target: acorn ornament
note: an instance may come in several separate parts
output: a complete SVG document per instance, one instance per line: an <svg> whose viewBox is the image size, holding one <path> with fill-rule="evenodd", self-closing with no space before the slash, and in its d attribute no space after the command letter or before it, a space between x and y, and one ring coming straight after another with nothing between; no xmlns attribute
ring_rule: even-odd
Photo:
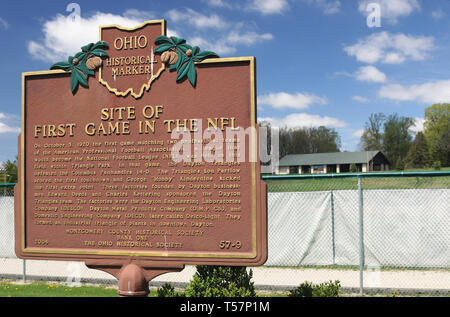
<svg viewBox="0 0 450 317"><path fill-rule="evenodd" d="M178 53L171 51L167 51L163 53L162 52L161 59L163 63L172 65L177 63L179 58Z"/></svg>
<svg viewBox="0 0 450 317"><path fill-rule="evenodd" d="M96 56L95 57L89 58L86 62L86 67L90 70L95 70L101 66L102 64L102 59L100 57Z"/></svg>

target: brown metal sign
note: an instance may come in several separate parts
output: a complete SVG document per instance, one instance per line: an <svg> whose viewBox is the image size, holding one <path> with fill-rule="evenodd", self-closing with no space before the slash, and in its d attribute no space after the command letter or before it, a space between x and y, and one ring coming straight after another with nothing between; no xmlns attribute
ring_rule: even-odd
<svg viewBox="0 0 450 317"><path fill-rule="evenodd" d="M67 62L55 63L57 70L23 74L22 132L19 142L20 179L16 193L16 253L20 258L31 259L87 261L93 267L120 266L124 263L136 261L140 267L179 268L186 264L255 266L264 264L267 255L266 189L261 180L257 146L255 61L253 57L233 58L210 58L213 54L188 45L182 39L165 37L165 21L150 21L132 30L113 26L101 27L101 42L87 46Z"/></svg>

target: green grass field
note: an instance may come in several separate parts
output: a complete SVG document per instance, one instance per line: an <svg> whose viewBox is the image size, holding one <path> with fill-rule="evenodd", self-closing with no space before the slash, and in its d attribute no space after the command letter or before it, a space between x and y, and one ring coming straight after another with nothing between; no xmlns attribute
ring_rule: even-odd
<svg viewBox="0 0 450 317"><path fill-rule="evenodd" d="M28 284L19 284L8 282L0 282L0 297L117 297L117 290L113 288L100 287L96 286L91 286L71 287L58 284L38 282Z"/></svg>
<svg viewBox="0 0 450 317"><path fill-rule="evenodd" d="M40 297L49 298L53 297L57 298L66 297L118 297L117 289L115 287L95 286L70 287L62 284L54 283L35 282L23 284L24 283L12 283L14 282L3 280L5 281L0 282L0 298L11 297ZM262 292L257 294L258 297L280 297L287 296L287 292ZM153 287L150 291L149 297L157 297L157 291Z"/></svg>

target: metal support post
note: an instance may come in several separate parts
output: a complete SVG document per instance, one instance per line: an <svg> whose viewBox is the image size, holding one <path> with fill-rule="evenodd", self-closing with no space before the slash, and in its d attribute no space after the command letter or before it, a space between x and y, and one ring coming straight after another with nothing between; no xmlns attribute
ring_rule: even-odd
<svg viewBox="0 0 450 317"><path fill-rule="evenodd" d="M364 239L363 218L363 198L362 181L360 177L358 179L358 186L359 208L359 230L360 260L360 294L362 297L363 293L363 281L364 259Z"/></svg>
<svg viewBox="0 0 450 317"><path fill-rule="evenodd" d="M332 249L333 261L333 265L337 264L336 263L336 259L335 238L335 216L334 199L334 195L332 190L331 192L330 202L331 204L331 220L332 238Z"/></svg>
<svg viewBox="0 0 450 317"><path fill-rule="evenodd" d="M22 260L23 264L22 277L23 283L26 283L26 260Z"/></svg>

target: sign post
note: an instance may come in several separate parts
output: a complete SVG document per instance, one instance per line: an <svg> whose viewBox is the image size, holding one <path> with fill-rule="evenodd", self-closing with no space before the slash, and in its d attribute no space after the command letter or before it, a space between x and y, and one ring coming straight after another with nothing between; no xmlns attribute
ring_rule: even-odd
<svg viewBox="0 0 450 317"><path fill-rule="evenodd" d="M149 280L164 273L181 271L186 265L260 266L267 260L266 187L261 181L256 116L256 66L254 57L220 58L213 52L203 51L179 38L166 36L166 21L150 21L131 29L113 25L100 27L100 41L85 46L66 62L57 63L48 71L23 73L22 133L19 139L19 181L15 194L16 255L22 259L84 261L88 267L106 271L119 279L119 295L124 296L147 296Z"/></svg>

